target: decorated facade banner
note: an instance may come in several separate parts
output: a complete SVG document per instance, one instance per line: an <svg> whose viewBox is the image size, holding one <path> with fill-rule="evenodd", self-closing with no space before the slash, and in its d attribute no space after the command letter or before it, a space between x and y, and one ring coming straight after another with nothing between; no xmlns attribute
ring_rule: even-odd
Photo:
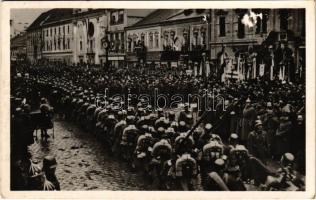
<svg viewBox="0 0 316 200"><path fill-rule="evenodd" d="M272 55L271 65L270 70L270 80L274 80L273 79L274 73L273 75L274 67L274 59Z"/></svg>
<svg viewBox="0 0 316 200"><path fill-rule="evenodd" d="M259 67L259 75L260 77L264 75L265 71L265 64L260 64Z"/></svg>

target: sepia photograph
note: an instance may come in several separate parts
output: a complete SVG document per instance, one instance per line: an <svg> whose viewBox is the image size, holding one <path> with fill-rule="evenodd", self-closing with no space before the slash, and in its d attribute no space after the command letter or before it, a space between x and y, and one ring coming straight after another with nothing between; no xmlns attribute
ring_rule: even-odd
<svg viewBox="0 0 316 200"><path fill-rule="evenodd" d="M10 27L9 62L10 77L9 136L9 191L232 191L292 191L306 192L307 184L307 144L308 132L306 128L307 114L306 102L307 56L306 47L307 27L306 7L285 7L280 8L260 7L194 8L126 8L122 2L121 7L99 8L67 7L11 8L9 18Z"/></svg>

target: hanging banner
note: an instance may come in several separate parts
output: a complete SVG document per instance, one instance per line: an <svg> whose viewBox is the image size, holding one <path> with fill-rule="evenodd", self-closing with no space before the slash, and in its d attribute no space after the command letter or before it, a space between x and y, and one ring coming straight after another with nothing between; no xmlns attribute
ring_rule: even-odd
<svg viewBox="0 0 316 200"><path fill-rule="evenodd" d="M273 80L274 73L273 75L274 68L273 70L274 66L274 60L272 55L272 61L270 69L270 80Z"/></svg>
<svg viewBox="0 0 316 200"><path fill-rule="evenodd" d="M256 69L257 68L256 65L256 58L253 58L253 78L255 79L257 74Z"/></svg>
<svg viewBox="0 0 316 200"><path fill-rule="evenodd" d="M259 75L260 77L264 75L265 65L266 64L260 64L259 67Z"/></svg>

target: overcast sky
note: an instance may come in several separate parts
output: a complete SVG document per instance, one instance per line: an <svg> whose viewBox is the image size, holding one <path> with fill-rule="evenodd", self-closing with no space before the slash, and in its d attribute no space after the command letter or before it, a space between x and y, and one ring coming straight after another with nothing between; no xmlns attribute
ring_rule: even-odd
<svg viewBox="0 0 316 200"><path fill-rule="evenodd" d="M25 25L28 26L42 13L50 9L11 9L10 18L11 19L14 21L14 28L18 31L23 31ZM24 24L27 23L29 24Z"/></svg>
<svg viewBox="0 0 316 200"><path fill-rule="evenodd" d="M10 15L10 17L13 21L14 27L18 32L23 31L25 26L29 26L41 13L45 12L50 9L12 9ZM152 9L147 9L143 10L137 9L139 12L143 12L147 14L154 10ZM24 24L27 23L29 24Z"/></svg>

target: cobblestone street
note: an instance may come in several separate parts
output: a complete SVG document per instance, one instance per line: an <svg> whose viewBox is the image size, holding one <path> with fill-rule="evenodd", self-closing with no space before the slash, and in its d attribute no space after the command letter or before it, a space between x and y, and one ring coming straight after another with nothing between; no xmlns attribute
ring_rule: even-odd
<svg viewBox="0 0 316 200"><path fill-rule="evenodd" d="M58 120L60 121L55 121L55 139L52 138L52 131L49 129L50 137L47 143L42 141L41 142L39 130L38 133L38 141L33 144L30 148L34 159L42 160L43 157L47 155L55 155L58 163L56 174L62 190L151 190L150 186L142 177L140 173L133 172L127 164L110 156L102 144L91 135L81 130L73 124Z"/></svg>

